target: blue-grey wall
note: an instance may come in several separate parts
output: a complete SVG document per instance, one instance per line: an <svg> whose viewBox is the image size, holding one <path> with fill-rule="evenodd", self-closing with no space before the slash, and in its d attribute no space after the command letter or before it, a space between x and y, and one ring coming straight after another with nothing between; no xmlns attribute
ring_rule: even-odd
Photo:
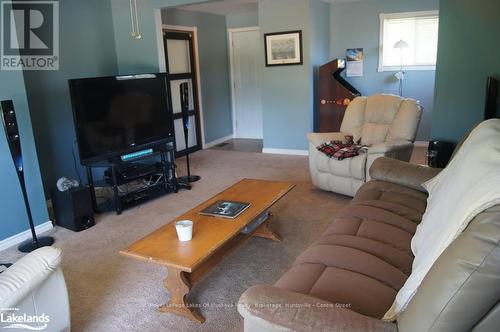
<svg viewBox="0 0 500 332"><path fill-rule="evenodd" d="M398 94L398 82L393 76L395 72L378 72L379 44L379 13L386 13L428 10L436 10L439 6L439 0L421 0L417 1L411 0L379 0L375 1L363 1L348 3L340 3L332 5L331 16L331 58L345 58L346 48L364 47L364 76L347 78L363 95L369 95L377 93L391 93ZM414 98L420 101L424 108L423 116L417 136L417 140L426 140L430 139L434 97L434 87L435 71L408 71L404 83L404 96Z"/></svg>
<svg viewBox="0 0 500 332"><path fill-rule="evenodd" d="M487 76L493 76L500 80L500 45L498 35L500 31L500 0L440 0L440 17L439 40L432 136L434 138L457 142L476 124L483 119L484 112Z"/></svg>
<svg viewBox="0 0 500 332"><path fill-rule="evenodd" d="M259 25L262 33L292 30L302 30L303 36L304 64L300 66L275 67L263 68L262 83L262 97L264 125L264 147L269 148L306 150L307 146L305 135L312 130L312 118L313 96L312 90L313 78L313 67L310 56L311 21L315 19L311 14L314 10L312 2L320 2L320 0L260 0L258 12ZM155 24L155 9L168 7L197 2L202 2L198 0L154 0L141 2L139 8L140 27L143 34L143 39L137 40L130 39L130 27L128 2L119 0L111 0L112 7L118 68L121 73L155 71L159 69ZM261 53L264 57L263 41ZM328 3L324 5L329 12ZM327 32L328 26L322 27Z"/></svg>
<svg viewBox="0 0 500 332"><path fill-rule="evenodd" d="M230 28L254 27L259 25L258 11L258 7L256 3L255 8L256 10L237 14L227 15L227 27Z"/></svg>
<svg viewBox="0 0 500 332"><path fill-rule="evenodd" d="M130 11L129 2L121 0L110 0L112 9L114 36L118 68L120 74L130 73L153 72L159 71L159 67L155 20L155 10L158 9L206 1L204 0L150 0L138 2L138 15L140 24L140 28L143 38L139 40L131 38L131 32Z"/></svg>
<svg viewBox="0 0 500 332"><path fill-rule="evenodd" d="M330 5L322 1L315 1L310 1L311 13L310 11L311 21L311 40L310 47L311 73L313 80L311 95L313 96L312 105L315 111L310 116L311 128L315 128L315 122L318 120L314 118L314 115L319 113L319 90L318 86L319 76L319 67L329 61L330 45L330 34L329 30L330 24Z"/></svg>
<svg viewBox="0 0 500 332"><path fill-rule="evenodd" d="M320 0L260 0L259 5L259 23L262 34L281 31L302 30L303 58L303 64L299 66L264 67L262 78L262 104L264 123L264 148L277 149L307 150L306 134L313 130L314 114L314 108L319 106L316 101L317 70L320 65L328 61L330 38L329 33L330 5ZM264 54L264 46L262 45L262 54Z"/></svg>
<svg viewBox="0 0 500 332"><path fill-rule="evenodd" d="M49 221L40 173L27 99L22 71L1 71L0 73L0 100L9 99L13 100L20 132L25 170L26 185L34 221L36 225ZM4 239L29 229L29 225L19 182L6 139L3 125L0 125L0 153L1 157L0 170L0 209L1 213L0 224L0 241Z"/></svg>
<svg viewBox="0 0 500 332"><path fill-rule="evenodd" d="M262 101L264 140L264 148L305 150L307 148L306 135L311 129L312 99L311 91L312 77L309 48L310 44L310 9L308 0L259 0L259 21L261 34L283 31L302 30L303 56L303 65L264 67L262 73ZM262 54L264 54L264 37L262 37Z"/></svg>
<svg viewBox="0 0 500 332"><path fill-rule="evenodd" d="M94 0L65 0L60 2L60 69L56 71L28 71L24 72L26 88L41 167L46 192L54 185L56 180L61 176L76 177L72 153L75 137L71 105L68 86L68 79L112 75L117 75L117 69L110 1ZM84 174L79 166L80 173Z"/></svg>
<svg viewBox="0 0 500 332"><path fill-rule="evenodd" d="M198 49L200 65L200 80L203 111L205 142L210 142L233 134L232 119L229 71L227 26L225 16L174 9L164 9L162 12L162 24L186 26L196 26L198 33Z"/></svg>

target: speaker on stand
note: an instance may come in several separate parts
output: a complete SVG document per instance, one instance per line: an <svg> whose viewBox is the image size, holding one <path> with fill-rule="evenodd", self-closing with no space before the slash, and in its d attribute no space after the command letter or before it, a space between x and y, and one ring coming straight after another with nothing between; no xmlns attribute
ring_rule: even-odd
<svg viewBox="0 0 500 332"><path fill-rule="evenodd" d="M202 178L197 175L191 175L190 166L189 152L188 147L188 137L190 125L189 116L189 87L187 82L180 84L180 95L182 114L185 143L186 154L187 170L188 176L183 176L178 178L179 181L185 183L190 183L198 181Z"/></svg>
<svg viewBox="0 0 500 332"><path fill-rule="evenodd" d="M30 252L41 247L53 245L54 241L53 237L37 237L34 225L28 198L26 188L24 174L24 166L22 156L21 143L14 107L12 100L5 100L0 102L2 122L11 154L15 165L22 192L29 223L32 235L32 239L24 242L19 245L18 250L22 252Z"/></svg>

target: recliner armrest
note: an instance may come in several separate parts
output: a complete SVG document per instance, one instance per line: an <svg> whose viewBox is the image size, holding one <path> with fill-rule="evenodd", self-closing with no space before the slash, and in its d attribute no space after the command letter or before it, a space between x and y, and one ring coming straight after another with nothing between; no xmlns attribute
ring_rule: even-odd
<svg viewBox="0 0 500 332"><path fill-rule="evenodd" d="M374 161L369 171L371 179L384 181L402 185L414 189L424 192L426 191L422 184L437 175L442 169L434 168L418 165L416 165L390 158L384 157L380 157Z"/></svg>
<svg viewBox="0 0 500 332"><path fill-rule="evenodd" d="M245 320L245 327L252 326L252 330L281 331L285 330L300 331L336 331L353 332L357 331L386 332L397 332L396 324L365 316L344 307L340 304L336 304L313 297L267 285L260 285L249 288L241 297L238 304L238 310Z"/></svg>
<svg viewBox="0 0 500 332"><path fill-rule="evenodd" d="M32 252L22 258L0 275L0 308L9 308L13 306L41 284L59 267L62 257L62 250L52 247L43 247Z"/></svg>
<svg viewBox="0 0 500 332"><path fill-rule="evenodd" d="M316 146L318 146L322 144L323 143L328 142L334 140L339 140L343 141L345 140L345 136L349 134L345 133L339 132L332 132L330 133L309 133L308 132L307 137L310 143Z"/></svg>

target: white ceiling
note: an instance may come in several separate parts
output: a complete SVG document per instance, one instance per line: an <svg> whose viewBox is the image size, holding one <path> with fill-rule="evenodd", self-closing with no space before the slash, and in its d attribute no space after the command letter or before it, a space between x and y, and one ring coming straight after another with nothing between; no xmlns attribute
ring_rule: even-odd
<svg viewBox="0 0 500 332"><path fill-rule="evenodd" d="M213 1L184 6L176 7L184 10L202 12L223 15L227 15L236 14L253 11L257 10L257 6L258 0L216 0L218 1Z"/></svg>
<svg viewBox="0 0 500 332"><path fill-rule="evenodd" d="M180 6L176 8L190 11L201 12L223 15L229 15L243 13L247 12L256 11L258 7L258 0L214 0L190 5ZM349 2L368 1L366 0L322 0L322 1L334 4L336 3Z"/></svg>

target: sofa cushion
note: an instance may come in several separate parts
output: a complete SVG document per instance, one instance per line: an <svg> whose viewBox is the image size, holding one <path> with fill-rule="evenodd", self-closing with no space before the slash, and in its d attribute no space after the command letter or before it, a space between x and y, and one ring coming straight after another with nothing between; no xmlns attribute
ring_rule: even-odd
<svg viewBox="0 0 500 332"><path fill-rule="evenodd" d="M372 180L361 187L357 194L352 200L351 204L354 204L358 202L375 201L391 202L398 206L399 210L399 214L403 213L403 208L406 208L406 212L405 217L416 223L420 222L425 211L427 203L427 194L418 190L412 189L398 184L376 180Z"/></svg>
<svg viewBox="0 0 500 332"><path fill-rule="evenodd" d="M362 187L350 205L340 212L335 221L322 235L319 239L297 258L291 270L284 274L276 284L277 287L300 293L307 294L351 309L359 313L376 318L382 317L391 304L410 273L413 259L410 247L410 242L425 209L426 195L421 192L394 184L377 181L371 181Z"/></svg>
<svg viewBox="0 0 500 332"><path fill-rule="evenodd" d="M353 178L360 180L365 180L366 154L361 151L360 155L354 157L341 160L329 157L323 153L317 153L317 167L320 172L322 172L339 176Z"/></svg>

